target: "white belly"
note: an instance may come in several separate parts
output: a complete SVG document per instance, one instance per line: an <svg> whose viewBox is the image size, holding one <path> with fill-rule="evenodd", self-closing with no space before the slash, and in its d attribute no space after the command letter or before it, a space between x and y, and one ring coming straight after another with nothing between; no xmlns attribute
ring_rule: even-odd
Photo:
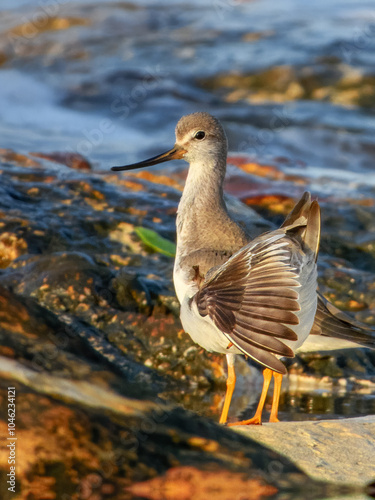
<svg viewBox="0 0 375 500"><path fill-rule="evenodd" d="M330 337L319 335L310 335L301 347L296 351L299 353L305 353L321 351L329 351L346 349L362 347L357 343L353 342L342 339Z"/></svg>
<svg viewBox="0 0 375 500"><path fill-rule="evenodd" d="M201 317L194 302L191 307L186 299L181 305L181 310L180 317L184 329L191 337L193 341L205 349L210 352L215 352L225 354L231 353L236 354L241 354L241 351L234 346L231 346L228 350L227 348L230 343L230 341L213 323L209 316Z"/></svg>
<svg viewBox="0 0 375 500"><path fill-rule="evenodd" d="M173 279L177 296L181 306L180 317L184 330L189 334L193 341L205 349L210 352L216 352L225 354L232 353L240 354L242 352L233 345L229 350L227 347L230 341L225 336L213 323L209 316L203 317L200 315L194 302L190 305L190 299L197 293L198 289L197 285L188 281L184 272L179 267L179 270L175 263Z"/></svg>

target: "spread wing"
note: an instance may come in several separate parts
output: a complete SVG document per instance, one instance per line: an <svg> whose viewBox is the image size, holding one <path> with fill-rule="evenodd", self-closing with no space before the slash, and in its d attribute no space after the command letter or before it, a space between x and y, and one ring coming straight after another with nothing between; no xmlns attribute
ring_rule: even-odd
<svg viewBox="0 0 375 500"><path fill-rule="evenodd" d="M220 331L245 354L275 371L282 373L287 373L283 363L275 355L294 357L293 350L284 343L282 339L297 340L296 333L287 325L296 325L300 322L295 312L300 311L298 290L300 286L299 277L299 266L303 264L303 251L299 252L301 259L296 258L296 246L283 228L264 237L259 238L242 249L208 277L195 297L199 313L203 316L208 315Z"/></svg>

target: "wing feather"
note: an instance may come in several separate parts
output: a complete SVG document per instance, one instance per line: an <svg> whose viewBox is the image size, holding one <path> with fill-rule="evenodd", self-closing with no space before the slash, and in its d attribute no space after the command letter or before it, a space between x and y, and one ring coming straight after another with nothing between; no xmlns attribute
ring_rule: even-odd
<svg viewBox="0 0 375 500"><path fill-rule="evenodd" d="M283 323L293 325L298 325L299 321L298 317L291 311L271 307L267 307L256 305L251 305L247 302L242 304L241 311L242 316L248 318L249 324L253 318L263 320L270 322ZM299 307L297 302L295 307Z"/></svg>
<svg viewBox="0 0 375 500"><path fill-rule="evenodd" d="M264 350L256 347L241 339L237 337L233 338L227 335L228 339L237 347L243 352L250 357L264 366L270 368L270 369L283 374L288 373L283 363L278 359L271 353Z"/></svg>
<svg viewBox="0 0 375 500"><path fill-rule="evenodd" d="M281 356L292 357L294 356L293 350L275 337L264 334L260 334L257 332L250 329L247 324L243 327L237 322L234 332L230 336L235 339L238 338L243 340L254 346L265 350ZM251 331L254 335L250 336L249 334Z"/></svg>
<svg viewBox="0 0 375 500"><path fill-rule="evenodd" d="M263 320L253 320L251 326L251 331L255 334L267 335L276 337L282 339L293 340L297 340L297 336L295 332L289 327L281 323L277 324L268 322ZM241 326L246 324L249 329L248 323L248 319L243 317L240 313L235 317L237 317L237 325Z"/></svg>
<svg viewBox="0 0 375 500"><path fill-rule="evenodd" d="M262 306L266 308L279 309L290 311L300 311L300 306L296 299L283 296L279 297L276 297L264 295L252 295L244 294L244 299L242 303L242 306L246 305L258 307Z"/></svg>
<svg viewBox="0 0 375 500"><path fill-rule="evenodd" d="M256 285L249 290L245 290L246 298L253 297L281 297L290 298L298 301L299 296L298 292L292 289L284 287L279 287L276 289L273 287L266 286L264 287L259 287Z"/></svg>
<svg viewBox="0 0 375 500"><path fill-rule="evenodd" d="M300 284L297 280L298 275L294 275L293 277L280 279L275 279L272 277L265 278L260 281L256 280L249 279L249 283L253 284L260 288L264 287L273 286L277 288L282 287L295 287L300 286Z"/></svg>

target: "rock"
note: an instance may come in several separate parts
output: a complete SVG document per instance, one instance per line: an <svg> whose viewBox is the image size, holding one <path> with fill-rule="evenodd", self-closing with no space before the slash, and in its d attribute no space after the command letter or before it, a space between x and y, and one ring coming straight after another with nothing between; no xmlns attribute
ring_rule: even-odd
<svg viewBox="0 0 375 500"><path fill-rule="evenodd" d="M333 481L338 483L363 485L374 480L375 446L375 416L368 416L359 418L300 422L280 422L276 424L267 423L261 426L239 426L233 427L237 432L253 439L290 458L308 474L317 480Z"/></svg>
<svg viewBox="0 0 375 500"><path fill-rule="evenodd" d="M24 239L18 237L13 233L5 232L0 233L0 268L6 268L13 261L21 255L27 253L27 244Z"/></svg>
<svg viewBox="0 0 375 500"><path fill-rule="evenodd" d="M16 358L27 367L31 368L37 372L44 372L48 376L54 374L63 375L72 380L84 380L88 377L93 378L109 369L103 380L108 389L115 388L120 392L124 391L129 396L148 397L166 387L167 381L153 370L135 362L105 338L102 333L90 325L66 314L62 314L58 316L40 305L33 299L20 296L0 286L0 353L3 357L3 366L7 358ZM169 380L168 385L173 387L173 382Z"/></svg>
<svg viewBox="0 0 375 500"><path fill-rule="evenodd" d="M362 73L350 66L343 64L340 60L334 61L319 61L309 66L291 66L287 65L270 67L257 73L246 74L234 73L224 73L201 79L199 84L204 88L222 94L228 102L234 102L245 99L251 102L285 102L303 99L322 100L329 101L338 105L354 105L366 107L375 107L374 75Z"/></svg>
<svg viewBox="0 0 375 500"><path fill-rule="evenodd" d="M83 490L93 498L123 499L126 490L136 496L152 500L201 498L202 493L215 493L216 500L227 500L232 497L229 488L243 499L255 500L279 494L285 499L318 499L345 491L356 492L364 488L348 488L313 480L287 459L253 440L203 418L167 404L160 400L154 402L127 397L103 386L103 379L74 380L36 371L23 362L1 357L0 362L0 398L7 399L9 385L15 388L17 418L15 427L17 463L16 486L19 499L77 497ZM0 451L0 493L4 500L12 498L6 488L8 450L3 446ZM6 415L0 414L0 430L3 435L8 435ZM245 493L251 487L251 493Z"/></svg>
<svg viewBox="0 0 375 500"><path fill-rule="evenodd" d="M25 155L16 152L10 149L0 148L0 158L1 162L9 163L24 167L38 167L40 164L34 160Z"/></svg>
<svg viewBox="0 0 375 500"><path fill-rule="evenodd" d="M34 152L30 154L35 157L43 158L57 163L63 164L71 168L79 170L91 170L92 167L89 161L82 155L78 153L58 152L44 153L38 152Z"/></svg>

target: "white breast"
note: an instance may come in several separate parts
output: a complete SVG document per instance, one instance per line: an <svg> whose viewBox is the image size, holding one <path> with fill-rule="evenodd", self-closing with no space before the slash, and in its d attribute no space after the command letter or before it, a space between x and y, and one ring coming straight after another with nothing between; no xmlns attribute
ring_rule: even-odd
<svg viewBox="0 0 375 500"><path fill-rule="evenodd" d="M180 266L179 266L177 257L176 257L173 274L173 280L176 293L177 297L181 305L182 303L184 298L189 288L189 284L186 278L186 272L185 274Z"/></svg>
<svg viewBox="0 0 375 500"><path fill-rule="evenodd" d="M177 258L176 260L173 277L176 293L181 306L180 317L184 330L189 334L193 341L205 349L210 352L216 352L224 354L232 353L239 354L242 352L233 346L229 349L227 349L229 341L222 332L221 333L208 316L202 317L198 312L196 304L190 300L195 295L198 290L197 285L187 279L186 273L177 265Z"/></svg>

